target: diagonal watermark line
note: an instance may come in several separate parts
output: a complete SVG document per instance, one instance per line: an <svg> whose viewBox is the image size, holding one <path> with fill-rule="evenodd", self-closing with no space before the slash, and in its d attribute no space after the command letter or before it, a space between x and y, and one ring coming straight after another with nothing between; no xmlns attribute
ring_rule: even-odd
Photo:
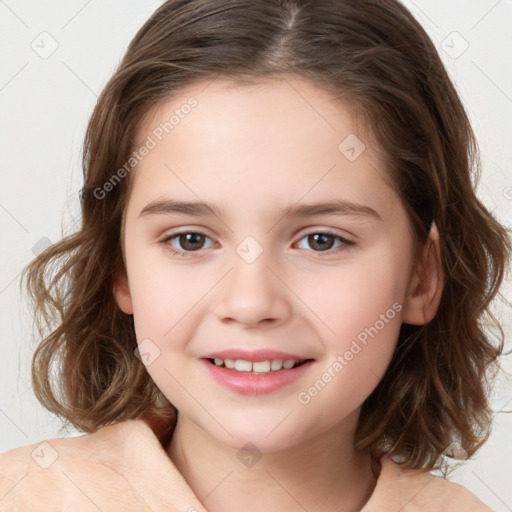
<svg viewBox="0 0 512 512"><path fill-rule="evenodd" d="M477 62L472 61L473 65L493 84L512 104L512 98L509 96L507 94L504 90L499 87L497 83L493 81L493 79L488 76L476 63Z"/></svg>
<svg viewBox="0 0 512 512"><path fill-rule="evenodd" d="M28 471L12 488L8 490L6 494L4 496L0 498L0 502L8 496L10 492L12 492L17 485L28 475Z"/></svg>
<svg viewBox="0 0 512 512"><path fill-rule="evenodd" d="M220 72L209 82L208 82L206 86L202 89L201 88L201 92L204 92L208 86L209 87L221 74L221 72Z"/></svg>
<svg viewBox="0 0 512 512"><path fill-rule="evenodd" d="M433 480L435 477L432 475L430 475L430 478L423 487L416 492L416 494L415 494L397 511L400 512L405 509L405 507L417 497Z"/></svg>
<svg viewBox="0 0 512 512"><path fill-rule="evenodd" d="M472 30L476 28L494 9L502 2L502 0L498 0L498 2L478 20L472 28Z"/></svg>
<svg viewBox="0 0 512 512"><path fill-rule="evenodd" d="M64 66L83 84L95 97L99 97L98 96L81 78L63 61L61 61Z"/></svg>
<svg viewBox="0 0 512 512"><path fill-rule="evenodd" d="M371 368L368 368L369 372L373 374L376 378L379 383L381 379Z"/></svg>
<svg viewBox="0 0 512 512"><path fill-rule="evenodd" d="M78 14L93 0L88 0L70 19L60 28L63 29L74 19L75 19Z"/></svg>
<svg viewBox="0 0 512 512"><path fill-rule="evenodd" d="M11 419L1 408L0 411L15 427L28 439L30 437Z"/></svg>
<svg viewBox="0 0 512 512"><path fill-rule="evenodd" d="M284 487L283 486L267 469L266 471L273 480L290 496L303 510L307 512L307 509Z"/></svg>
<svg viewBox="0 0 512 512"><path fill-rule="evenodd" d="M512 411L506 411L504 410L507 405L511 402L512 402L512 398L511 397L501 408L501 409L495 412L492 417L492 421L498 414L504 413L508 413L512 412Z"/></svg>
<svg viewBox="0 0 512 512"><path fill-rule="evenodd" d="M209 290L195 303L191 306L187 312L163 335L167 336L171 330L173 330L176 326L202 299L219 283L234 267L231 267L215 284L211 286Z"/></svg>
<svg viewBox="0 0 512 512"><path fill-rule="evenodd" d="M219 487L233 472L234 471L230 471L212 490L203 498L202 497L201 502L203 502Z"/></svg>
<svg viewBox="0 0 512 512"><path fill-rule="evenodd" d="M0 294L2 294L21 274L22 272L21 270L11 281L0 290Z"/></svg>
<svg viewBox="0 0 512 512"><path fill-rule="evenodd" d="M173 378L176 383L199 405L225 432L231 437L233 437L233 436L204 406L198 399L191 394L189 390L182 385L167 369L168 368L164 368L164 370L169 376Z"/></svg>
<svg viewBox="0 0 512 512"><path fill-rule="evenodd" d="M72 232L72 230L74 230L82 219L80 215L79 216L69 221L65 228L66 232Z"/></svg>
<svg viewBox="0 0 512 512"><path fill-rule="evenodd" d="M62 473L87 499L101 512L105 512L85 493L64 471L62 471Z"/></svg>
<svg viewBox="0 0 512 512"><path fill-rule="evenodd" d="M3 5L27 28L29 28L29 27L14 11L2 0L0 0L0 3Z"/></svg>
<svg viewBox="0 0 512 512"><path fill-rule="evenodd" d="M0 92L13 80L17 77L20 72L30 63L27 61L9 80L1 87L0 88Z"/></svg>
<svg viewBox="0 0 512 512"><path fill-rule="evenodd" d="M433 25L438 29L440 28L438 24L436 24L432 18L428 16L426 12L415 2L413 0L409 0L411 4L413 4L418 11Z"/></svg>
<svg viewBox="0 0 512 512"><path fill-rule="evenodd" d="M27 233L29 233L29 231L13 216L1 203L0 206L15 222Z"/></svg>
<svg viewBox="0 0 512 512"><path fill-rule="evenodd" d="M293 206L297 205L306 195L310 193L313 188L317 186L319 182L323 180L332 170L332 169L336 167L335 163L331 168L310 187L308 191L307 191L295 202ZM267 232L267 234L275 228L277 224L278 224L282 221L285 216L284 216L276 222Z"/></svg>
<svg viewBox="0 0 512 512"><path fill-rule="evenodd" d="M294 409L288 413L283 420L282 420L264 437L267 438L283 423L283 422L296 410Z"/></svg>
<svg viewBox="0 0 512 512"><path fill-rule="evenodd" d="M191 189L171 168L170 166L165 163L164 162L164 166L171 172L182 182L184 186L188 188L199 200L200 201L204 203L204 201L198 196L196 192ZM214 213L217 218L225 225L227 229L233 232L233 230L225 223L223 219L218 216Z"/></svg>
<svg viewBox="0 0 512 512"><path fill-rule="evenodd" d="M326 327L334 335L336 335L335 331L332 330L315 312L297 295L282 279L273 272L271 268L267 265L266 264L266 268L285 285L295 296L296 297L301 301L301 303L309 309Z"/></svg>
<svg viewBox="0 0 512 512"><path fill-rule="evenodd" d="M319 111L298 91L291 84L285 77L284 79L291 88L309 105L335 132L336 130L329 122L325 117L321 115Z"/></svg>
<svg viewBox="0 0 512 512"><path fill-rule="evenodd" d="M507 509L508 510L512 512L512 508L509 507L488 485L472 470L472 472L479 481L496 497Z"/></svg>

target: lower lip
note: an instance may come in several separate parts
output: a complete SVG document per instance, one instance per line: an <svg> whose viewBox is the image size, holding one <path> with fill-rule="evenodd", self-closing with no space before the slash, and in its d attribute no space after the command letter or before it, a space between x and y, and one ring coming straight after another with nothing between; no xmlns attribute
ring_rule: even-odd
<svg viewBox="0 0 512 512"><path fill-rule="evenodd" d="M240 394L249 395L259 395L271 393L276 391L300 378L307 371L314 361L311 360L306 362L301 365L291 369L284 369L267 373L258 374L246 372L239 372L235 370L228 369L222 366L217 366L204 359L202 362L206 365L207 369L215 380L224 386Z"/></svg>

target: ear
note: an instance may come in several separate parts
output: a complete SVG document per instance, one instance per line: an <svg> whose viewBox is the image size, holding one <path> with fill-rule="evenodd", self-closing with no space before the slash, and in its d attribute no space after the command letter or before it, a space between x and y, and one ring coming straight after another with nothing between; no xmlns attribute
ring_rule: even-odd
<svg viewBox="0 0 512 512"><path fill-rule="evenodd" d="M114 284L113 291L116 302L120 309L126 314L133 314L133 307L126 272L124 269L123 271L119 273L115 279Z"/></svg>
<svg viewBox="0 0 512 512"><path fill-rule="evenodd" d="M433 222L430 232L429 237L423 249L420 261L416 263L409 282L408 293L404 303L402 322L415 325L422 325L426 324L432 320L438 309L442 294L444 283L444 273L442 267L439 234L437 227Z"/></svg>

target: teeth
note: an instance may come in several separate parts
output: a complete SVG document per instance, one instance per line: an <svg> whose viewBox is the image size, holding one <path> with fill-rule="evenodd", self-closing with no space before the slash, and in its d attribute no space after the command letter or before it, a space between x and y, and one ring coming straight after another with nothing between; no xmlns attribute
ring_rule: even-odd
<svg viewBox="0 0 512 512"><path fill-rule="evenodd" d="M282 369L290 369L300 362L299 360L269 360L253 362L244 360L236 360L215 358L213 363L217 366L224 366L229 369L233 369L240 372L267 373L281 370Z"/></svg>
<svg viewBox="0 0 512 512"><path fill-rule="evenodd" d="M235 368L237 371L250 372L252 369L252 363L248 361L242 360L236 360L235 363Z"/></svg>
<svg viewBox="0 0 512 512"><path fill-rule="evenodd" d="M253 362L252 365L252 369L253 371L258 373L269 372L271 368L271 364L270 361L264 361L260 362Z"/></svg>
<svg viewBox="0 0 512 512"><path fill-rule="evenodd" d="M281 369L283 365L283 361L281 360L273 360L271 363L271 370L274 371L279 370Z"/></svg>

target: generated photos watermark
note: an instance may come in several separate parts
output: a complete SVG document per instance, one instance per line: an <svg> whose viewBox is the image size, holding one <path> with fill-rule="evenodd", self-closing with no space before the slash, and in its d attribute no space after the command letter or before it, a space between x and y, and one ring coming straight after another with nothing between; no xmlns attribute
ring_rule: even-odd
<svg viewBox="0 0 512 512"><path fill-rule="evenodd" d="M191 113L193 108L197 107L198 103L196 97L191 97L179 107L175 109L173 115L167 120L161 123L153 129L150 135L148 135L144 143L131 153L127 161L100 187L96 187L93 192L94 197L99 200L104 199L108 193L112 191L148 154L163 140L163 138L179 125L182 120Z"/></svg>
<svg viewBox="0 0 512 512"><path fill-rule="evenodd" d="M314 383L309 388L298 393L297 398L300 404L305 405L309 404L313 398L317 396L367 345L370 339L373 339L402 309L402 304L396 302L384 313L380 314L379 319L375 321L373 325L362 330L351 343L350 348L346 350L343 354L338 355L336 359Z"/></svg>

